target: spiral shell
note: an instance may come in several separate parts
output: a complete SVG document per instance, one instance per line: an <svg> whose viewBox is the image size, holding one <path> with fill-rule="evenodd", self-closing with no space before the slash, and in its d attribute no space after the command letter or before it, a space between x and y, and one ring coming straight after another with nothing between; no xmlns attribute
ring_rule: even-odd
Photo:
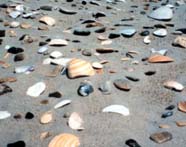
<svg viewBox="0 0 186 147"><path fill-rule="evenodd" d="M68 65L68 74L69 78L74 78L88 76L92 76L96 73L95 72L90 63L84 60L78 59L74 59L70 61Z"/></svg>
<svg viewBox="0 0 186 147"><path fill-rule="evenodd" d="M51 140L51 141L48 146L49 147L78 147L80 144L79 138L71 134L60 134L56 136Z"/></svg>

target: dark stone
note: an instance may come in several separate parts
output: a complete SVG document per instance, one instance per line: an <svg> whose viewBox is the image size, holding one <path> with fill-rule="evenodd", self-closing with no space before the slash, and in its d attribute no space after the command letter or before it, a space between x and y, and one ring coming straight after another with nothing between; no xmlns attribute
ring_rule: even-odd
<svg viewBox="0 0 186 147"><path fill-rule="evenodd" d="M149 71L145 72L146 77L147 76L151 76L157 73L155 72L157 71Z"/></svg>
<svg viewBox="0 0 186 147"><path fill-rule="evenodd" d="M14 54L16 54L24 52L24 49L15 47L12 47L8 49L8 52Z"/></svg>
<svg viewBox="0 0 186 147"><path fill-rule="evenodd" d="M92 56L92 55L91 51L90 51L86 49L85 48L82 52L82 55L87 56Z"/></svg>
<svg viewBox="0 0 186 147"><path fill-rule="evenodd" d="M186 34L186 28L180 28L182 29L178 29L175 31L179 31L183 33L184 34Z"/></svg>
<svg viewBox="0 0 186 147"><path fill-rule="evenodd" d="M68 10L66 10L61 8L60 7L59 12L64 14L71 15L77 14L77 12L76 11Z"/></svg>
<svg viewBox="0 0 186 147"><path fill-rule="evenodd" d="M43 10L48 11L52 11L53 7L51 6L46 6L48 5L44 6L41 6L40 9Z"/></svg>
<svg viewBox="0 0 186 147"><path fill-rule="evenodd" d="M129 139L124 143L130 147L141 147L136 140L132 139Z"/></svg>
<svg viewBox="0 0 186 147"><path fill-rule="evenodd" d="M106 27L101 27L103 28L100 28L96 30L95 29L95 33L104 33L106 31Z"/></svg>
<svg viewBox="0 0 186 147"><path fill-rule="evenodd" d="M34 118L34 114L30 113L32 112L27 112L25 116L25 119L33 119Z"/></svg>
<svg viewBox="0 0 186 147"><path fill-rule="evenodd" d="M160 144L168 141L172 139L173 138L171 133L167 132L161 132L159 133L155 133L150 136L150 139L155 142Z"/></svg>
<svg viewBox="0 0 186 147"><path fill-rule="evenodd" d="M143 31L139 34L142 36L147 36L151 33L147 30Z"/></svg>
<svg viewBox="0 0 186 147"><path fill-rule="evenodd" d="M165 118L169 117L173 115L173 113L174 112L171 111L163 113L161 117L164 118Z"/></svg>
<svg viewBox="0 0 186 147"><path fill-rule="evenodd" d="M166 106L165 110L171 110L175 109L176 106L175 105L171 105L167 107Z"/></svg>
<svg viewBox="0 0 186 147"><path fill-rule="evenodd" d="M14 60L16 62L24 60L24 54L20 53L20 54L15 55Z"/></svg>
<svg viewBox="0 0 186 147"><path fill-rule="evenodd" d="M91 32L87 30L83 30L78 29L74 30L73 34L76 35L83 36L87 36L91 34Z"/></svg>
<svg viewBox="0 0 186 147"><path fill-rule="evenodd" d="M40 101L40 104L44 104L45 105L49 103L49 101L47 100L44 100Z"/></svg>
<svg viewBox="0 0 186 147"><path fill-rule="evenodd" d="M110 33L108 37L110 39L112 39L120 37L120 34L114 33Z"/></svg>
<svg viewBox="0 0 186 147"><path fill-rule="evenodd" d="M130 76L126 76L126 78L134 82L136 82L140 81L140 79L135 77Z"/></svg>
<svg viewBox="0 0 186 147"><path fill-rule="evenodd" d="M46 42L39 42L39 46L43 46L49 44Z"/></svg>
<svg viewBox="0 0 186 147"><path fill-rule="evenodd" d="M0 30L0 37L5 37L6 33L6 31L4 30Z"/></svg>
<svg viewBox="0 0 186 147"><path fill-rule="evenodd" d="M4 3L2 4L0 4L0 8L8 8L8 5Z"/></svg>
<svg viewBox="0 0 186 147"><path fill-rule="evenodd" d="M62 94L60 92L56 91L51 93L50 92L49 97L61 98L62 96Z"/></svg>
<svg viewBox="0 0 186 147"><path fill-rule="evenodd" d="M18 142L10 143L6 146L8 147L26 147L26 145L24 141L16 141Z"/></svg>
<svg viewBox="0 0 186 147"><path fill-rule="evenodd" d="M12 117L14 117L14 119L21 119L22 117L22 115L20 114L16 114Z"/></svg>
<svg viewBox="0 0 186 147"><path fill-rule="evenodd" d="M106 16L104 12L98 12L94 14L93 13L93 17L97 18L101 17L105 17Z"/></svg>
<svg viewBox="0 0 186 147"><path fill-rule="evenodd" d="M12 92L13 91L9 86L5 84L1 84L0 87L0 96L5 94L8 93Z"/></svg>

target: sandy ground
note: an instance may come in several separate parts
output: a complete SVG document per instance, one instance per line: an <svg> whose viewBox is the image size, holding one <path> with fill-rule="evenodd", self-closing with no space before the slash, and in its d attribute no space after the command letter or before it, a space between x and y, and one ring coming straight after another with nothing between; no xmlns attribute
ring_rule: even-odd
<svg viewBox="0 0 186 147"><path fill-rule="evenodd" d="M61 133L72 133L79 137L81 143L80 147L125 147L125 141L130 138L137 140L140 145L144 147L185 147L186 141L186 128L180 128L176 126L175 121L180 120L186 120L185 114L175 109L173 116L165 119L161 119L161 114L165 112L165 108L171 104L175 105L182 100L186 100L186 89L181 92L177 92L164 88L162 84L165 80L173 79L186 85L186 79L185 75L186 67L186 50L182 48L172 46L172 43L176 36L171 34L175 29L185 27L186 19L186 5L174 7L175 12L173 19L169 22L163 22L152 20L145 15L139 14L143 9L145 3L141 0L126 0L126 3L119 2L115 5L108 4L104 0L98 1L102 6L95 6L90 4L82 5L80 0L75 0L72 2L49 0L27 0L22 4L35 10L44 5L50 5L54 7L63 7L75 10L79 13L75 15L67 15L60 13L56 10L50 11L39 10L44 14L51 16L57 20L57 24L53 27L49 27L49 31L43 31L37 30L38 26L44 25L37 21L43 14L37 15L35 19L24 19L20 17L15 21L23 22L27 22L32 25L32 28L24 30L19 28L14 29L17 33L17 37L5 37L0 49L0 59L2 59L6 52L4 49L5 45L20 47L25 49L24 53L26 57L24 61L14 63L13 59L14 55L10 55L5 61L11 64L11 67L6 69L0 68L0 77L12 76L17 78L17 82L13 83L7 83L13 90L13 92L0 96L0 110L8 110L12 115L10 118L0 121L0 147L6 147L8 143L24 140L27 147L46 147L53 137ZM91 62L105 59L110 62L104 65L104 74L98 74L94 76L75 79L69 79L66 75L62 75L52 78L44 76L56 66L52 65L43 65L42 62L48 55L37 54L38 47L39 42L49 38L58 38L69 39L69 45L65 47L49 47L49 52L56 50L60 51L67 57L77 57ZM133 25L137 29L137 33L131 38L127 38L121 37L114 39L112 44L107 46L119 50L119 53L104 54L97 57L93 55L90 57L83 56L80 51L71 52L72 49L86 49L91 50L94 54L97 47L101 47L100 43L97 39L98 34L93 31L97 28L91 28L91 35L84 37L78 36L62 32L69 27L75 28L81 26L80 19L86 20L92 18L92 13L102 11L106 13L107 17L97 19L104 24L107 29L103 35L107 35L120 29L125 28L124 26L116 27L113 25L120 23ZM98 89L99 85L104 81L109 80L113 81L118 78L122 78L128 75L139 78L140 82L131 82L132 88L128 93L117 89L112 85L112 91L111 95L103 95ZM146 45L143 42L143 38L139 34L144 26L153 26L160 23L162 24L171 23L175 25L174 27L167 27L168 34L165 38L153 37L152 44ZM161 49L168 49L167 55L175 59L175 62L163 64L150 64L146 62L142 62L141 59L150 55L150 48ZM71 113L78 112L83 119L85 130L81 131L73 131L67 124L68 119L62 117L66 113ZM104 113L101 112L103 108L112 104L120 104L129 108L130 112L130 116L125 117L118 114ZM26 95L26 92L29 87L39 81L43 81L47 84L47 88L43 94L37 98L33 98ZM171 141L161 144L156 144L148 138L151 134L160 131L168 131L172 133L173 137ZM89 79L93 84L95 92L87 97L78 96L77 92L80 82ZM35 65L35 71L28 75L24 74L13 74L14 68L23 65ZM52 123L45 125L39 123L40 115L49 110L53 111L54 119ZM36 37L39 41L29 44L22 44L18 39L24 34L29 34L34 37ZM133 60L126 62L120 61L129 50L139 51L139 55L135 55ZM54 105L63 99L71 99L73 103L58 110L53 109ZM54 91L60 91L63 95L62 99L49 98L48 94ZM40 133L48 131L53 135L42 141L39 139ZM163 1L156 3L145 2L150 4L149 10L146 10L147 14L151 11L153 6L160 6ZM13 19L5 15L2 8L0 15L3 20L11 22ZM27 121L24 117L27 112L31 112L36 116L32 119ZM150 70L155 70L156 74L152 76L147 76L143 73ZM159 124L166 124L170 125L170 129L160 129ZM134 21L121 22L120 20L134 16ZM22 119L16 120L12 117L19 112L22 116ZM46 105L40 104L40 100L48 99L50 103ZM109 10L106 9L107 4L121 10L119 11L113 9ZM0 29L10 30L10 27L5 27L0 22ZM134 60L139 60L138 66L130 63ZM133 68L134 72L128 72L125 68ZM6 0L1 0L1 3L11 3ZM80 43L73 43L72 40L80 40ZM175 0L170 0L169 4L175 4ZM109 70L116 70L114 74L109 73ZM76 7L71 7L72 4L76 4ZM149 29L152 32L156 29ZM41 36L48 36L42 39ZM134 9L134 5L139 7ZM114 27L116 30L109 29ZM133 13L129 12L133 9Z"/></svg>

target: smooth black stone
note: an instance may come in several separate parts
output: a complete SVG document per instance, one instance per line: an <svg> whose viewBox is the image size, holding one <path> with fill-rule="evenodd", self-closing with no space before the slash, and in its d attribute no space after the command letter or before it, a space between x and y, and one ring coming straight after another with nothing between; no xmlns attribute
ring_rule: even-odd
<svg viewBox="0 0 186 147"><path fill-rule="evenodd" d="M135 77L130 76L126 76L126 78L134 82L136 82L140 81L140 79Z"/></svg>
<svg viewBox="0 0 186 147"><path fill-rule="evenodd" d="M59 12L64 14L71 15L77 14L78 13L74 11L66 10L61 8L60 7Z"/></svg>
<svg viewBox="0 0 186 147"><path fill-rule="evenodd" d="M6 33L6 31L4 30L0 30L0 37L5 37Z"/></svg>
<svg viewBox="0 0 186 147"><path fill-rule="evenodd" d="M82 4L85 5L88 3L86 1L82 1Z"/></svg>
<svg viewBox="0 0 186 147"><path fill-rule="evenodd" d="M57 92L53 92L49 94L49 97L61 98L62 96L62 94L60 92L56 91Z"/></svg>
<svg viewBox="0 0 186 147"><path fill-rule="evenodd" d="M76 35L83 36L87 36L91 34L91 32L90 31L82 30L74 30L73 34Z"/></svg>
<svg viewBox="0 0 186 147"><path fill-rule="evenodd" d="M139 34L142 36L147 36L151 33L147 30L143 31Z"/></svg>
<svg viewBox="0 0 186 147"><path fill-rule="evenodd" d="M90 4L98 6L100 6L100 4L94 1L90 1Z"/></svg>
<svg viewBox="0 0 186 147"><path fill-rule="evenodd" d="M86 20L82 22L82 24L91 23L97 22L94 20Z"/></svg>
<svg viewBox="0 0 186 147"><path fill-rule="evenodd" d="M8 8L8 5L4 3L2 4L0 4L0 8Z"/></svg>
<svg viewBox="0 0 186 147"><path fill-rule="evenodd" d="M39 46L43 46L49 44L46 42L39 42Z"/></svg>
<svg viewBox="0 0 186 147"><path fill-rule="evenodd" d="M124 143L130 147L141 147L136 140L132 139L129 139Z"/></svg>
<svg viewBox="0 0 186 147"><path fill-rule="evenodd" d="M131 21L135 19L131 17L132 18L127 18L120 20L123 21Z"/></svg>
<svg viewBox="0 0 186 147"><path fill-rule="evenodd" d="M147 76L151 76L157 73L155 72L157 71L149 71L145 72L146 77Z"/></svg>
<svg viewBox="0 0 186 147"><path fill-rule="evenodd" d="M155 24L154 27L157 28L166 28L166 26L162 24Z"/></svg>
<svg viewBox="0 0 186 147"><path fill-rule="evenodd" d="M161 117L164 118L165 118L169 117L173 115L173 113L174 112L171 111L163 113Z"/></svg>
<svg viewBox="0 0 186 147"><path fill-rule="evenodd" d="M24 141L16 141L18 142L10 143L6 146L8 147L26 147L26 145Z"/></svg>
<svg viewBox="0 0 186 147"><path fill-rule="evenodd" d="M3 40L4 39L0 39L0 46L2 44Z"/></svg>
<svg viewBox="0 0 186 147"><path fill-rule="evenodd" d="M80 43L82 41L78 40L72 40L73 43Z"/></svg>
<svg viewBox="0 0 186 147"><path fill-rule="evenodd" d="M12 47L8 49L8 52L13 54L17 54L25 51L23 50L25 49L14 47Z"/></svg>
<svg viewBox="0 0 186 147"><path fill-rule="evenodd" d="M5 94L8 93L12 92L13 91L9 86L5 84L1 84L0 87L0 96Z"/></svg>
<svg viewBox="0 0 186 147"><path fill-rule="evenodd" d="M101 17L105 17L106 15L102 12L98 12L94 14L93 13L93 17L97 18Z"/></svg>
<svg viewBox="0 0 186 147"><path fill-rule="evenodd" d="M143 26L143 29L154 29L154 27L152 26Z"/></svg>
<svg viewBox="0 0 186 147"><path fill-rule="evenodd" d="M171 105L167 107L166 106L165 110L171 110L175 109L176 106L175 105Z"/></svg>
<svg viewBox="0 0 186 147"><path fill-rule="evenodd" d="M103 27L101 28L100 28L96 30L95 29L95 33L103 33L107 30L105 29L107 28Z"/></svg>
<svg viewBox="0 0 186 147"><path fill-rule="evenodd" d="M185 34L186 34L186 28L180 28L182 29L178 29L175 31L179 31Z"/></svg>
<svg viewBox="0 0 186 147"><path fill-rule="evenodd" d="M48 11L52 11L53 7L51 6L41 6L40 9L43 10Z"/></svg>
<svg viewBox="0 0 186 147"><path fill-rule="evenodd" d="M14 60L16 62L24 60L24 54L20 53L20 54L15 55Z"/></svg>
<svg viewBox="0 0 186 147"><path fill-rule="evenodd" d="M73 2L73 0L65 0L68 2Z"/></svg>
<svg viewBox="0 0 186 147"><path fill-rule="evenodd" d="M120 37L120 34L114 33L110 33L108 37L110 39L112 39Z"/></svg>
<svg viewBox="0 0 186 147"><path fill-rule="evenodd" d="M30 113L32 112L27 112L25 116L25 119L33 119L34 118L34 114Z"/></svg>

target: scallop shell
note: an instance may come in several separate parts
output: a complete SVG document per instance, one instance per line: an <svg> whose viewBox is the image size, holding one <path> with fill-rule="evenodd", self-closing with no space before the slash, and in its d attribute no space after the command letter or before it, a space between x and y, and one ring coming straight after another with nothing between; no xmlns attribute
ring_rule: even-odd
<svg viewBox="0 0 186 147"><path fill-rule="evenodd" d="M73 78L87 76L92 76L96 73L95 72L90 63L86 61L79 59L73 59L73 60L69 62L68 66L67 70L68 68L68 74L69 78Z"/></svg>
<svg viewBox="0 0 186 147"><path fill-rule="evenodd" d="M149 56L148 62L153 63L165 63L171 62L175 61L171 58L167 56L159 55L154 55L150 57Z"/></svg>
<svg viewBox="0 0 186 147"><path fill-rule="evenodd" d="M49 147L76 147L80 146L80 143L79 138L74 135L70 134L60 134L56 136L51 140L51 141L48 146Z"/></svg>

